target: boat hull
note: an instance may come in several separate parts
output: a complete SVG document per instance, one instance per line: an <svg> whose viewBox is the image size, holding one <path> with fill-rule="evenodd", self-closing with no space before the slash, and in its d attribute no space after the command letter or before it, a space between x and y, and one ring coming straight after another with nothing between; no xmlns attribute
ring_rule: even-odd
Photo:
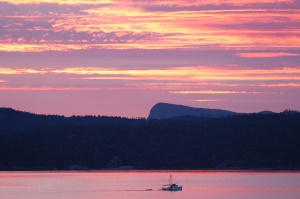
<svg viewBox="0 0 300 199"><path fill-rule="evenodd" d="M182 186L178 186L176 187L165 187L160 190L167 191L182 191Z"/></svg>

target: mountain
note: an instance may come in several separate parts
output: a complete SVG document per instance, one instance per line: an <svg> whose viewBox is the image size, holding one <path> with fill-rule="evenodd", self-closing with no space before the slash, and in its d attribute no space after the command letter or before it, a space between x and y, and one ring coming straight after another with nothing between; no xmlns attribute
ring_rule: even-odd
<svg viewBox="0 0 300 199"><path fill-rule="evenodd" d="M238 113L233 112L225 110L215 109L195 108L187 106L179 105L164 103L157 103L157 104L153 106L148 117L148 119L164 119L183 116L199 116L209 118L214 118L227 117L232 116L238 114Z"/></svg>

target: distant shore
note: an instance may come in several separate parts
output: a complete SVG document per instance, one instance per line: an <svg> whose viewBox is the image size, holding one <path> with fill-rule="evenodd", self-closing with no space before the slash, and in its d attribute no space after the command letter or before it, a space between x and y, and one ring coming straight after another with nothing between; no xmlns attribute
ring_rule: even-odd
<svg viewBox="0 0 300 199"><path fill-rule="evenodd" d="M157 120L133 119L113 117L96 116L76 117L66 118L58 116L47 116L30 114L6 109L0 116L0 171L37 171L50 170L54 171L69 170L167 170L262 170L300 170L300 114L295 112L237 115L229 117L214 118L194 117L179 117Z"/></svg>

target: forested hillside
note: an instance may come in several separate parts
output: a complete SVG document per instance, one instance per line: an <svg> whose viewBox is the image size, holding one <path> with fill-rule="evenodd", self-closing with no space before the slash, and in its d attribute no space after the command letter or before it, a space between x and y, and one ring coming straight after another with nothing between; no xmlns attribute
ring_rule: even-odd
<svg viewBox="0 0 300 199"><path fill-rule="evenodd" d="M41 125L34 125L30 127L21 128L23 124L19 123L19 128L13 132L1 130L0 139L0 170L35 170L90 169L120 169L124 168L139 169L300 169L300 114L287 112L276 114L260 114L238 115L224 118L180 117L170 119L156 120L117 118L106 118L106 122L100 122L100 118L93 118L94 122L81 122L88 118L74 118L79 122L69 122L45 123ZM119 122L108 122L111 119ZM12 127L15 121L11 121ZM32 118L33 122L38 120Z"/></svg>

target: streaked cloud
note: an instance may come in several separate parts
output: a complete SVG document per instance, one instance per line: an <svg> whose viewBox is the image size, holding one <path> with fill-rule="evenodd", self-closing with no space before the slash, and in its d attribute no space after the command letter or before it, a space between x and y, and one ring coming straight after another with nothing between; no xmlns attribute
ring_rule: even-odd
<svg viewBox="0 0 300 199"><path fill-rule="evenodd" d="M270 84L261 84L258 86L263 87L293 87L300 88L300 83L274 83L276 84L272 83Z"/></svg>
<svg viewBox="0 0 300 199"><path fill-rule="evenodd" d="M200 102L222 102L223 100L223 102L227 100L217 99L194 99L196 100L191 100L189 101Z"/></svg>
<svg viewBox="0 0 300 199"><path fill-rule="evenodd" d="M289 57L300 56L300 54L296 53L279 52L250 52L248 53L237 53L236 56L246 58L261 58L278 57Z"/></svg>
<svg viewBox="0 0 300 199"><path fill-rule="evenodd" d="M44 3L51 4L69 4L73 5L82 4L98 5L105 4L109 4L114 2L114 0L103 0L99 1L95 0L34 0L36 1L28 0L3 0L1 1L5 3L16 4L40 4Z"/></svg>
<svg viewBox="0 0 300 199"><path fill-rule="evenodd" d="M21 75L32 74L43 75L48 74L75 75L79 75L78 79L83 80L99 81L110 80L127 80L125 81L141 80L178 81L184 82L188 81L192 82L211 81L246 81L269 80L290 80L300 81L300 67L290 68L286 67L282 68L266 69L251 69L231 68L227 69L221 68L214 68L206 66L196 66L194 67L176 67L164 69L137 69L139 70L131 69L110 68L98 67L78 67L57 69L53 68L44 68L40 69L28 68L0 68L0 74L7 75Z"/></svg>
<svg viewBox="0 0 300 199"><path fill-rule="evenodd" d="M206 79L218 79L223 76L224 79L230 78L234 79L239 78L243 79L244 77L255 78L254 76L264 76L263 79L265 79L269 76L274 77L273 75L278 75L279 80L281 76L283 79L285 75L291 75L298 79L300 75L300 67L296 67L290 68L289 67L270 69L244 69L234 68L230 69L214 68L206 66L194 66L192 67L177 67L165 69L150 69L128 70L124 70L116 68L85 67L65 68L61 69L45 68L39 70L28 68L30 69L16 69L4 68L0 70L1 71L8 71L8 72L12 71L18 73L38 73L42 74L49 73L75 74L84 75L95 75L93 74L102 75L129 75L144 76L144 75L152 77L171 76L188 76L193 78L190 79L198 79L193 77L193 76ZM287 77L290 78L290 76Z"/></svg>
<svg viewBox="0 0 300 199"><path fill-rule="evenodd" d="M47 8L36 6L34 12L24 12L27 7L23 9L17 9L24 4L31 4L32 1L19 0L21 1L5 1L15 4L11 13L0 14L0 20L2 28L0 32L0 52L33 52L56 51L72 51L106 49L226 49L261 49L261 45L266 49L275 49L279 48L292 49L300 47L300 25L299 21L300 13L299 9L286 8L282 9L251 9L242 6L250 4L292 3L295 1L285 0L267 0L255 1L251 0L241 1L219 1L215 0L207 1L101 1L70 1L56 2L49 0L34 2L38 3L48 3L59 4L54 10L44 10ZM207 9L152 12L144 9L142 5L198 6L207 4L233 4L240 7L240 9L225 9L211 10ZM72 7L68 9L66 5L75 3L76 10ZM277 39L281 36L285 39ZM89 4L83 6L80 4Z"/></svg>
<svg viewBox="0 0 300 199"><path fill-rule="evenodd" d="M39 70L31 68L8 68L2 67L4 68L0 68L0 74L7 75L11 75L28 74L44 74L48 72L46 71L50 72L48 71L52 69L50 69L44 68L46 69Z"/></svg>
<svg viewBox="0 0 300 199"><path fill-rule="evenodd" d="M34 2L29 0L2 0L2 2L14 4L39 4L43 3L56 4L88 4L92 5L111 4L115 3L124 4L146 5L159 6L163 5L166 6L197 6L210 5L210 4L214 5L218 5L229 4L241 6L241 5L250 4L281 3L292 3L296 1L294 0L242 0L238 1L230 0L208 0L204 1L198 0L122 0L124 1L118 0L103 0L99 1L93 0L63 0L65 1L59 0L35 0Z"/></svg>
<svg viewBox="0 0 300 199"><path fill-rule="evenodd" d="M170 91L170 93L177 94L261 94L264 92L256 92L242 91L238 91L222 90L224 91L216 90L199 90L201 91L197 90L199 91Z"/></svg>
<svg viewBox="0 0 300 199"><path fill-rule="evenodd" d="M83 87L84 88L76 87L78 88L72 87L1 87L0 85L0 90L5 91L80 91L85 90L83 91L102 90L99 88Z"/></svg>

